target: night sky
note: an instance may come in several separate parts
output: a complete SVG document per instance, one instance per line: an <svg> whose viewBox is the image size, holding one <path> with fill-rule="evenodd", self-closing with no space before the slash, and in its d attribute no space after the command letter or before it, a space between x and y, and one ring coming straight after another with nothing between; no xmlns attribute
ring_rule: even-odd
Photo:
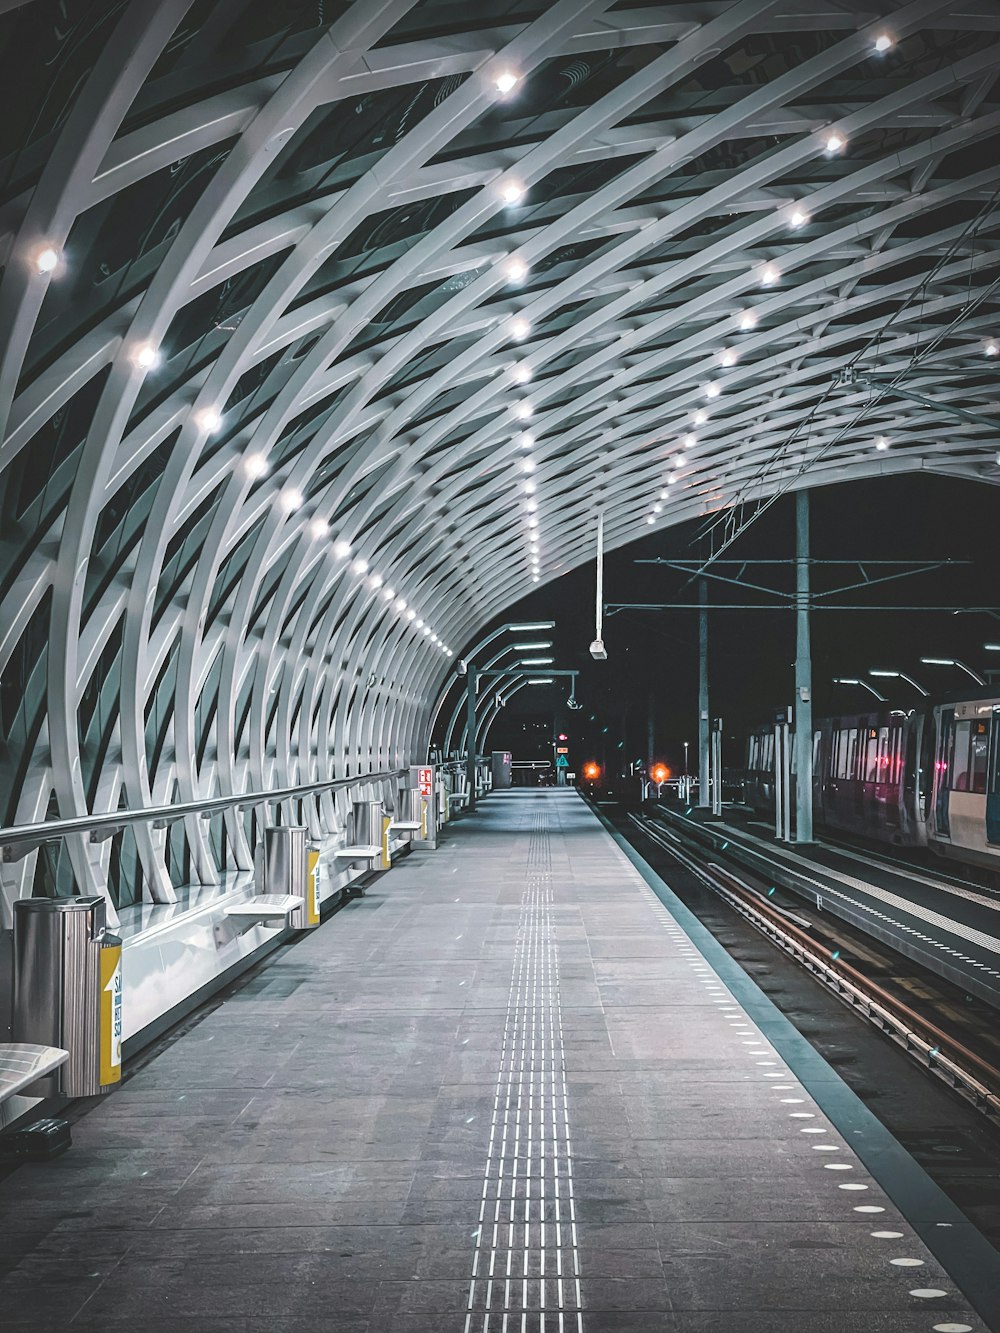
<svg viewBox="0 0 1000 1333"><path fill-rule="evenodd" d="M963 689L963 674L953 668L920 666L920 656L958 657L983 674L992 665L1000 673L1000 655L983 652L983 642L1000 640L1000 496L994 486L921 473L821 488L811 492L812 554L818 560L972 561L938 572L913 575L832 600L876 606L915 606L920 611L820 611L812 616L815 716L863 710L876 701L859 688L833 685L833 676L864 676L871 666L904 670L936 695ZM609 776L646 754L648 717L652 700L656 757L680 773L688 739L692 768L696 767L697 669L697 615L695 611L619 612L605 619L604 636L610 660L595 664L587 654L594 628L594 566L592 562L524 599L497 621L555 619L555 666L581 669L578 713L565 710L566 684L521 690L501 713L488 739L487 749L511 748L515 759L551 758L553 732L566 731L574 769L590 758L606 762ZM738 764L747 730L793 700L794 614L790 610L754 611L719 610L710 617L711 711L724 719L724 764ZM606 557L605 601L667 602L696 600L696 588L678 571L636 562L653 557L688 560L705 557L709 549L701 520L648 536ZM782 559L794 555L794 496L783 496L724 554L728 559ZM813 569L817 589L858 582L857 565ZM905 681L873 681L895 707L912 708L921 698ZM791 590L793 566L743 570L743 578ZM716 602L749 602L759 595L714 582L709 596ZM922 609L985 606L998 608L997 616ZM732 566L715 570L733 577L741 571ZM895 571L872 567L870 578Z"/></svg>

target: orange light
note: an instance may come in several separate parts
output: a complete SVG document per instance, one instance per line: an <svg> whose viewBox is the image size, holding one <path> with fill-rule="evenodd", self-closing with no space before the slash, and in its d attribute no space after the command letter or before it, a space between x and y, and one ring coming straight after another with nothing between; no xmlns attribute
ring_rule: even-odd
<svg viewBox="0 0 1000 1333"><path fill-rule="evenodd" d="M652 766L651 773L652 781L658 784L665 782L670 777L670 770L665 764L657 763Z"/></svg>
<svg viewBox="0 0 1000 1333"><path fill-rule="evenodd" d="M583 774L585 779L593 781L600 777L600 766L594 762L587 762L583 767Z"/></svg>

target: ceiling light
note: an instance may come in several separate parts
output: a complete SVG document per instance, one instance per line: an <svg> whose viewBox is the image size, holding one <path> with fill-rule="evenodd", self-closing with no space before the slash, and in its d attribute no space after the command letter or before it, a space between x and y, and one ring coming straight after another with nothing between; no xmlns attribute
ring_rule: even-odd
<svg viewBox="0 0 1000 1333"><path fill-rule="evenodd" d="M505 271L508 281L516 283L523 282L527 276L529 271L529 266L524 260L516 256L512 256L506 261Z"/></svg>
<svg viewBox="0 0 1000 1333"><path fill-rule="evenodd" d="M655 522L655 517L652 515L648 515L646 521L647 525L653 525Z"/></svg>
<svg viewBox="0 0 1000 1333"><path fill-rule="evenodd" d="M525 191L524 185L517 181L509 181L501 188L501 197L506 205L511 206L516 204L523 198Z"/></svg>
<svg viewBox="0 0 1000 1333"><path fill-rule="evenodd" d="M495 86L501 95L506 95L512 91L517 85L519 81L519 76L510 71L503 71L494 80Z"/></svg>
<svg viewBox="0 0 1000 1333"><path fill-rule="evenodd" d="M352 562L351 571L356 574L361 575L365 574L369 568L367 560L362 557L358 557Z"/></svg>
<svg viewBox="0 0 1000 1333"><path fill-rule="evenodd" d="M670 486L674 484L676 480L676 476L671 475L667 477L667 485Z"/></svg>
<svg viewBox="0 0 1000 1333"><path fill-rule="evenodd" d="M809 220L809 216L802 208L797 208L792 211L789 221L792 228L797 229L805 225Z"/></svg>
<svg viewBox="0 0 1000 1333"><path fill-rule="evenodd" d="M674 460L673 465L675 469L680 469L683 465L683 460L681 456L677 456Z"/></svg>
<svg viewBox="0 0 1000 1333"><path fill-rule="evenodd" d="M523 317L516 317L511 320L509 325L511 337L518 341L522 341L529 335L531 328L530 321Z"/></svg>
<svg viewBox="0 0 1000 1333"><path fill-rule="evenodd" d="M334 543L333 550L335 556L340 559L346 558L350 553L352 548L348 541L343 538Z"/></svg>
<svg viewBox="0 0 1000 1333"><path fill-rule="evenodd" d="M523 485L524 492L530 494L534 494L536 490L536 486L533 480L528 480Z"/></svg>
<svg viewBox="0 0 1000 1333"><path fill-rule="evenodd" d="M532 418L534 410L532 404L528 400L523 400L513 405L511 410L516 419L521 420L526 420Z"/></svg>
<svg viewBox="0 0 1000 1333"><path fill-rule="evenodd" d="M739 319L739 328L743 331L748 331L753 329L757 323L757 318L754 312L748 309L741 313Z"/></svg>
<svg viewBox="0 0 1000 1333"><path fill-rule="evenodd" d="M737 354L735 350L730 348L726 348L720 354L719 359L722 366L727 367L731 367L736 364L737 358Z"/></svg>
<svg viewBox="0 0 1000 1333"><path fill-rule="evenodd" d="M513 379L516 383L523 384L530 382L533 376L532 368L523 362L515 365L512 369L511 374Z"/></svg>
<svg viewBox="0 0 1000 1333"><path fill-rule="evenodd" d="M704 409L698 409L693 412L692 417L693 420L696 425L704 424L708 419L708 412Z"/></svg>
<svg viewBox="0 0 1000 1333"><path fill-rule="evenodd" d="M888 450L889 446L889 442L885 436L879 436L876 440L876 449L880 451Z"/></svg>
<svg viewBox="0 0 1000 1333"><path fill-rule="evenodd" d="M329 525L325 519L318 517L312 520L309 525L310 534L315 538L321 538L327 535L329 529Z"/></svg>
<svg viewBox="0 0 1000 1333"><path fill-rule="evenodd" d="M519 447L523 450L529 450L534 446L535 438L531 432L525 430L519 437Z"/></svg>
<svg viewBox="0 0 1000 1333"><path fill-rule="evenodd" d="M662 512L662 504L656 502L653 506L653 513L658 514Z"/></svg>
<svg viewBox="0 0 1000 1333"><path fill-rule="evenodd" d="M394 609L401 613L407 609L407 603L401 596L394 602Z"/></svg>
<svg viewBox="0 0 1000 1333"><path fill-rule="evenodd" d="M531 458L525 458L521 460L520 466L521 470L527 473L534 472L536 464Z"/></svg>
<svg viewBox="0 0 1000 1333"><path fill-rule="evenodd" d="M256 452L246 456L243 461L243 465L248 475L255 478L259 478L265 476L269 470L269 465L265 456L262 453Z"/></svg>
<svg viewBox="0 0 1000 1333"><path fill-rule="evenodd" d="M536 512L537 508L537 501L533 499L528 499L525 503L526 510L530 513Z"/></svg>
<svg viewBox="0 0 1000 1333"><path fill-rule="evenodd" d="M279 497L279 501L281 506L285 511L290 513L295 511L301 507L304 498L302 493L297 487L287 487L280 492Z"/></svg>
<svg viewBox="0 0 1000 1333"><path fill-rule="evenodd" d="M415 628L418 630L424 630L425 626L424 622L420 619L416 619L415 624Z"/></svg>
<svg viewBox="0 0 1000 1333"><path fill-rule="evenodd" d="M666 500L668 498L669 492L666 490L661 490L658 497L660 501Z"/></svg>
<svg viewBox="0 0 1000 1333"><path fill-rule="evenodd" d="M776 284L780 277L780 271L774 263L769 263L764 265L760 272L760 281L763 286L770 286Z"/></svg>
<svg viewBox="0 0 1000 1333"><path fill-rule="evenodd" d="M416 618L416 613L414 609L411 608L407 610L406 615L407 620L413 622Z"/></svg>
<svg viewBox="0 0 1000 1333"><path fill-rule="evenodd" d="M996 357L1000 352L1000 345L995 340L991 339L985 345L984 351L986 356L991 357Z"/></svg>
<svg viewBox="0 0 1000 1333"><path fill-rule="evenodd" d="M59 262L59 252L49 245L37 252L35 259L35 266L39 274L48 274L54 271Z"/></svg>
<svg viewBox="0 0 1000 1333"><path fill-rule="evenodd" d="M693 433L688 433L682 438L683 447L687 449L695 446L697 442L697 438Z"/></svg>
<svg viewBox="0 0 1000 1333"><path fill-rule="evenodd" d="M383 585L383 579L381 575L377 573L373 573L368 580L370 586L373 590L377 590Z"/></svg>
<svg viewBox="0 0 1000 1333"><path fill-rule="evenodd" d="M828 154L836 154L842 151L846 145L846 141L842 135L835 131L833 131L828 134L824 144L825 150Z"/></svg>
<svg viewBox="0 0 1000 1333"><path fill-rule="evenodd" d="M153 369L159 362L160 358L156 347L149 343L144 343L137 347L133 354L133 361L136 366L142 369Z"/></svg>
<svg viewBox="0 0 1000 1333"><path fill-rule="evenodd" d="M390 587L386 587L383 591L383 596L387 602L392 602L395 598L394 590Z"/></svg>
<svg viewBox="0 0 1000 1333"><path fill-rule="evenodd" d="M207 432L212 433L216 432L221 426L222 422L222 418L217 410L209 408L201 411L198 415L198 422L201 428Z"/></svg>
<svg viewBox="0 0 1000 1333"><path fill-rule="evenodd" d="M877 53L882 54L891 49L894 44L892 37L886 33L881 33L875 39L874 48Z"/></svg>
<svg viewBox="0 0 1000 1333"><path fill-rule="evenodd" d="M531 680L528 684L538 684L553 683L550 681ZM540 582L540 575L536 574L532 578L532 582L536 583Z"/></svg>

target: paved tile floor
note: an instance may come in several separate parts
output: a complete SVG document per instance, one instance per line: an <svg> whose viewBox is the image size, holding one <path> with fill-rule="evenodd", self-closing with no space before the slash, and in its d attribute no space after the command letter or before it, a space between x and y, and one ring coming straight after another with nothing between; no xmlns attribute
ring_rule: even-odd
<svg viewBox="0 0 1000 1333"><path fill-rule="evenodd" d="M820 1333L920 1333L985 1327L788 1068L582 801L572 792L497 793L436 852L415 854L179 1039L76 1126L74 1150L55 1164L19 1168L0 1194L0 1324L4 1329L224 1333L431 1333L773 1333L784 1328Z"/></svg>

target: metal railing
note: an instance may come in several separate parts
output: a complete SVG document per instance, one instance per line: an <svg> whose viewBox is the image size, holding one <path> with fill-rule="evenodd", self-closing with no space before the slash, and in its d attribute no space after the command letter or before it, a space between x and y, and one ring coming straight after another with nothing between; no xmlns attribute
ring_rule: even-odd
<svg viewBox="0 0 1000 1333"><path fill-rule="evenodd" d="M157 828L163 828L191 816L206 818L233 808L241 811L264 805L279 803L329 791L407 776L407 769L381 771L284 788L235 794L134 810L127 809L0 828L0 849L5 860L14 860L46 842L56 841L72 834L89 833L91 842L98 842L114 836L128 826L150 822Z"/></svg>

